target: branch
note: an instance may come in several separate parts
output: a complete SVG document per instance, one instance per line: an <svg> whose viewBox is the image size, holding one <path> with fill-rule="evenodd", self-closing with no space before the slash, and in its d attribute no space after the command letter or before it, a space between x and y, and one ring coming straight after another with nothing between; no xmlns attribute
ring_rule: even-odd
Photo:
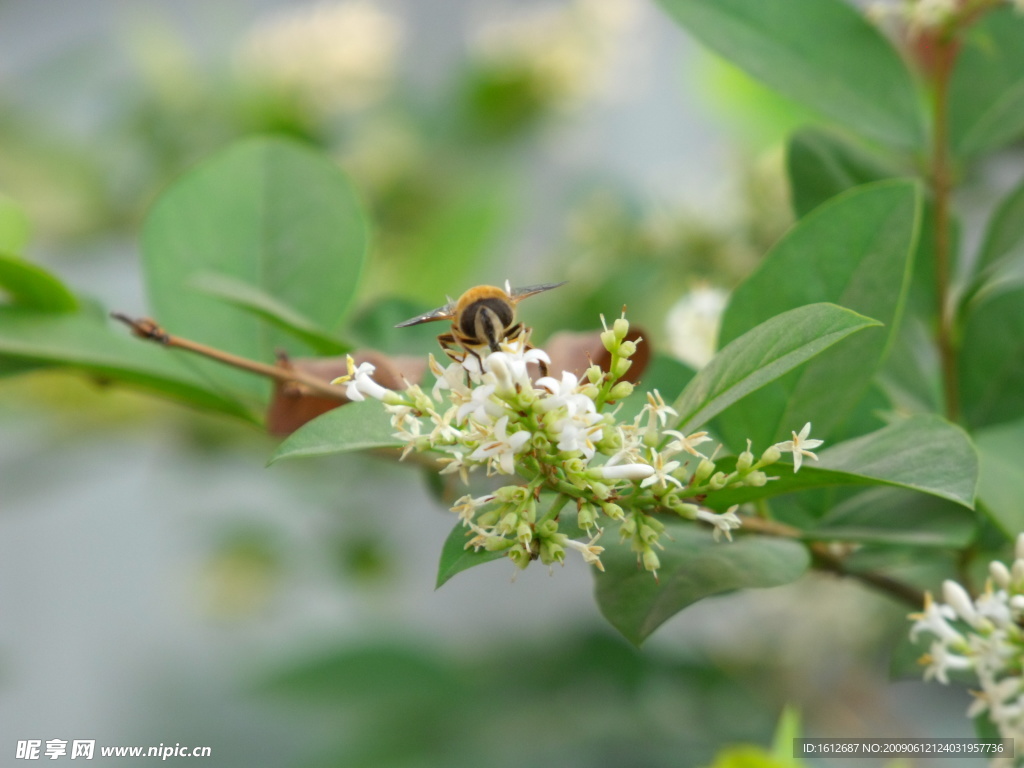
<svg viewBox="0 0 1024 768"><path fill-rule="evenodd" d="M166 347L182 349L233 367L270 378L283 383L297 384L312 393L344 402L348 402L343 389L332 385L325 381L293 368L285 362L274 365L270 365L245 358L180 337L169 334L153 320L148 318L134 319L117 312L111 313L111 317L127 325L136 337L158 343Z"/></svg>

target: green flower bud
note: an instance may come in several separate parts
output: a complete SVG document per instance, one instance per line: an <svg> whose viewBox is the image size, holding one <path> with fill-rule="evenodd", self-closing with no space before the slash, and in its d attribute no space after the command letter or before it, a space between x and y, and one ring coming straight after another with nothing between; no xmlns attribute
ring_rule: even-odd
<svg viewBox="0 0 1024 768"><path fill-rule="evenodd" d="M502 508L498 507L495 507L479 515L475 518L478 525L481 527L487 528L495 525L498 521L502 513Z"/></svg>
<svg viewBox="0 0 1024 768"><path fill-rule="evenodd" d="M749 450L747 451L743 451L737 458L736 468L738 472L743 473L747 471L754 463L754 456Z"/></svg>
<svg viewBox="0 0 1024 768"><path fill-rule="evenodd" d="M598 396L600 392L600 388L595 385L591 384L587 384L580 388L580 392L591 400L595 400Z"/></svg>
<svg viewBox="0 0 1024 768"><path fill-rule="evenodd" d="M697 514L699 510L699 506L689 503L683 503L673 508L673 510L683 518L693 520L697 519Z"/></svg>
<svg viewBox="0 0 1024 768"><path fill-rule="evenodd" d="M649 525L641 524L639 527L639 535L641 540L646 544L651 544L657 541L659 537L659 535L657 531Z"/></svg>
<svg viewBox="0 0 1024 768"><path fill-rule="evenodd" d="M620 521L624 519L624 511L619 505L609 502L603 502L601 506L603 513L611 519L616 521Z"/></svg>
<svg viewBox="0 0 1024 768"><path fill-rule="evenodd" d="M758 470L750 472L744 479L744 484L753 487L762 487L766 484L768 479L766 473Z"/></svg>
<svg viewBox="0 0 1024 768"><path fill-rule="evenodd" d="M516 538L524 547L529 545L533 538L533 529L530 524L523 522L518 525L516 529Z"/></svg>
<svg viewBox="0 0 1024 768"><path fill-rule="evenodd" d="M607 351L614 354L619 346L619 340L616 338L614 330L605 330L600 335L601 341Z"/></svg>
<svg viewBox="0 0 1024 768"><path fill-rule="evenodd" d="M694 473L693 480L693 485L704 485L715 470L716 466L714 462L704 457L699 463L697 468Z"/></svg>
<svg viewBox="0 0 1024 768"><path fill-rule="evenodd" d="M645 519L645 524L654 530L659 536L665 529L665 524L653 516L647 516Z"/></svg>
<svg viewBox="0 0 1024 768"><path fill-rule="evenodd" d="M525 569L529 564L532 558L531 553L520 544L515 544L509 551L508 556L519 569Z"/></svg>
<svg viewBox="0 0 1024 768"><path fill-rule="evenodd" d="M543 434L538 432L533 435L532 440L532 444L539 455L548 455L551 451L552 444L549 438Z"/></svg>
<svg viewBox="0 0 1024 768"><path fill-rule="evenodd" d="M781 451L776 445L772 445L763 452L758 466L766 466L777 462L781 457Z"/></svg>
<svg viewBox="0 0 1024 768"><path fill-rule="evenodd" d="M604 379L604 371L597 365L592 365L587 368L585 373L587 380L592 384L597 384Z"/></svg>
<svg viewBox="0 0 1024 768"><path fill-rule="evenodd" d="M592 505L584 503L578 508L577 522L578 526L585 531L589 531L596 523L596 518L595 511Z"/></svg>
<svg viewBox="0 0 1024 768"><path fill-rule="evenodd" d="M544 538L550 538L555 536L558 532L558 522L552 519L542 522L537 528L537 536Z"/></svg>
<svg viewBox="0 0 1024 768"><path fill-rule="evenodd" d="M618 357L613 363L611 367L611 374L616 379L622 378L632 365L632 361L625 357Z"/></svg>
<svg viewBox="0 0 1024 768"><path fill-rule="evenodd" d="M514 543L513 541L499 536L489 536L485 538L484 549L491 552L502 551L506 550L512 547Z"/></svg>
<svg viewBox="0 0 1024 768"><path fill-rule="evenodd" d="M648 547L643 551L642 558L642 563L646 571L656 572L660 567L660 561L657 555L652 548Z"/></svg>
<svg viewBox="0 0 1024 768"><path fill-rule="evenodd" d="M635 342L626 340L627 341L622 341L619 347L619 355L626 358L630 357L636 353L637 345Z"/></svg>
<svg viewBox="0 0 1024 768"><path fill-rule="evenodd" d="M633 394L635 387L630 381L620 381L610 390L609 399L616 401L624 399Z"/></svg>
<svg viewBox="0 0 1024 768"><path fill-rule="evenodd" d="M630 516L623 521L620 527L619 532L622 539L632 538L636 534L637 526L636 517Z"/></svg>
<svg viewBox="0 0 1024 768"><path fill-rule="evenodd" d="M556 563L563 563L565 558L565 549L559 544L549 539L545 539L541 542L539 555L541 562L546 565L550 565Z"/></svg>
<svg viewBox="0 0 1024 768"><path fill-rule="evenodd" d="M507 504L518 504L526 498L528 492L525 487L516 485L512 485L502 487L496 490L493 495L497 501Z"/></svg>
<svg viewBox="0 0 1024 768"><path fill-rule="evenodd" d="M722 472L717 472L708 480L708 486L713 490L718 490L725 487L728 483L728 478L726 474Z"/></svg>
<svg viewBox="0 0 1024 768"><path fill-rule="evenodd" d="M611 494L611 490L606 484L592 480L590 483L590 489L595 497L600 500L607 499Z"/></svg>
<svg viewBox="0 0 1024 768"><path fill-rule="evenodd" d="M616 338L620 341L624 340L628 334L629 330L629 322L623 317L616 319L613 325L613 330Z"/></svg>
<svg viewBox="0 0 1024 768"><path fill-rule="evenodd" d="M515 512L510 512L503 517L496 527L499 532L503 534L507 534L513 532L517 527L519 523L519 515Z"/></svg>

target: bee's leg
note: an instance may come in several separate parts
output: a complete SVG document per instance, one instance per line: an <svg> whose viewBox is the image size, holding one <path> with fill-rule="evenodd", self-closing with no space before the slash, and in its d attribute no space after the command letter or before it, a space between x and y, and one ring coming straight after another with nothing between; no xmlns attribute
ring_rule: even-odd
<svg viewBox="0 0 1024 768"><path fill-rule="evenodd" d="M441 334L437 338L438 342L444 352L453 362L462 363L465 358L464 354L460 354L455 350L462 349L452 333Z"/></svg>

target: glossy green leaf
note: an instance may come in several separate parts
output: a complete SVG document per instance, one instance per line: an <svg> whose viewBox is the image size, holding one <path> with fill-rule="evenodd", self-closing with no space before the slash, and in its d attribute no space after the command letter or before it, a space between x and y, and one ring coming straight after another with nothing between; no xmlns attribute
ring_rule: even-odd
<svg viewBox="0 0 1024 768"><path fill-rule="evenodd" d="M349 348L313 321L260 289L231 277L209 273L201 273L190 283L201 292L252 313L304 342L319 355L329 356L345 353Z"/></svg>
<svg viewBox="0 0 1024 768"><path fill-rule="evenodd" d="M690 381L673 405L678 414L678 428L685 432L693 431L745 397L857 331L880 325L877 321L833 304L813 304L788 311L767 320L730 343Z"/></svg>
<svg viewBox="0 0 1024 768"><path fill-rule="evenodd" d="M978 497L980 505L1007 537L1013 539L1024 530L1024 419L998 425L978 431L974 437L980 459L980 474L978 486Z"/></svg>
<svg viewBox="0 0 1024 768"><path fill-rule="evenodd" d="M964 327L959 359L960 398L962 411L969 426L977 428L1017 419L1024 413L1024 286L1015 290L1009 290L987 300L971 312Z"/></svg>
<svg viewBox="0 0 1024 768"><path fill-rule="evenodd" d="M781 439L811 420L819 436L826 437L834 432L866 392L899 323L909 283L918 230L920 201L917 184L900 179L862 186L838 196L801 220L772 250L757 269L733 294L723 319L720 337L726 343L775 315L815 301L829 301L878 320L887 327L869 331L818 357L813 362L757 393L716 423L728 445L740 446L749 438L761 446Z"/></svg>
<svg viewBox="0 0 1024 768"><path fill-rule="evenodd" d="M21 254L29 239L30 227L28 218L21 206L6 196L0 195L0 252L11 254Z"/></svg>
<svg viewBox="0 0 1024 768"><path fill-rule="evenodd" d="M264 138L241 141L186 174L161 196L146 220L143 235L143 262L153 315L169 332L253 359L272 362L277 348L305 353L290 336L269 326L261 318L198 290L193 282L203 274L214 273L251 286L331 333L336 331L355 294L367 247L367 231L360 205L346 177L327 156L301 145L280 139ZM270 384L212 362L201 361L207 376L228 388L265 398Z"/></svg>
<svg viewBox="0 0 1024 768"><path fill-rule="evenodd" d="M506 556L506 552L490 552L484 549L476 550L472 548L466 550L467 535L474 535L471 530L460 524L455 526L445 541L441 555L435 588L439 588L455 575L472 567L497 560Z"/></svg>
<svg viewBox="0 0 1024 768"><path fill-rule="evenodd" d="M790 182L791 202L796 218L801 218L825 202L843 192L861 185L882 180L896 174L879 160L849 142L830 132L817 129L804 129L792 134L787 147L787 174Z"/></svg>
<svg viewBox="0 0 1024 768"><path fill-rule="evenodd" d="M17 257L0 254L0 292L6 292L14 304L47 312L73 312L78 306L78 301L72 292L56 277L42 268Z"/></svg>
<svg viewBox="0 0 1024 768"><path fill-rule="evenodd" d="M601 557L606 571L595 573L596 596L602 615L631 642L639 644L663 623L688 606L706 597L738 589L776 586L794 581L806 571L809 565L809 556L804 546L795 541L761 536L739 536L732 542L715 542L711 534L693 524L671 524L662 539L666 550L657 552L661 563L657 582L652 574L637 566L636 554L624 543L609 543Z"/></svg>
<svg viewBox="0 0 1024 768"><path fill-rule="evenodd" d="M111 328L101 319L83 312L58 314L14 307L0 307L0 360L25 365L59 366L83 372L105 381L138 386L197 407L206 408L253 420L252 412L242 403L218 390L192 365L194 359L186 353L162 348L157 345L131 337L126 330Z"/></svg>
<svg viewBox="0 0 1024 768"><path fill-rule="evenodd" d="M668 13L702 42L786 96L802 102L845 127L880 141L902 147L920 147L924 137L921 103L909 73L898 53L858 10L839 0L658 0Z"/></svg>
<svg viewBox="0 0 1024 768"><path fill-rule="evenodd" d="M957 154L972 155L1004 145L1024 133L1024 44L1024 19L1010 7L992 10L968 30L959 52L950 87L950 122L951 142Z"/></svg>
<svg viewBox="0 0 1024 768"><path fill-rule="evenodd" d="M933 415L920 415L901 420L868 434L816 451L820 461L805 459L799 472L795 473L783 465L773 465L770 472L779 477L760 488L745 488L721 491L709 496L705 503L719 509L752 500L810 488L847 485L885 485L906 488L946 499L968 508L973 508L978 471L977 454L969 437L961 428Z"/></svg>
<svg viewBox="0 0 1024 768"><path fill-rule="evenodd" d="M363 401L344 404L306 423L283 441L272 456L269 464L284 459L327 455L378 448L399 447L404 445L403 441L392 436L395 431L390 422L390 416L379 401L368 399Z"/></svg>

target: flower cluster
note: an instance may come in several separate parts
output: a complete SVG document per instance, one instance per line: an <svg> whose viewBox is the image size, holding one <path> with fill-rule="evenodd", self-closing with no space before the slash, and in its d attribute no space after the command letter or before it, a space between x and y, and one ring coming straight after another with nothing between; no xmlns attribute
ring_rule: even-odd
<svg viewBox="0 0 1024 768"><path fill-rule="evenodd" d="M660 564L657 552L666 527L658 516L674 515L711 524L716 540L742 524L733 507L722 514L700 504L708 495L725 488L765 485L770 479L763 469L779 460L783 452L793 453L795 469L822 441L809 439L810 423L790 441L775 444L756 457L748 444L729 473L697 448L712 440L705 431L687 434L668 428L676 412L655 390L647 394L646 403L634 420L619 422L609 407L633 394L634 386L625 379L637 343L627 339L629 325L624 316L605 329L600 338L611 356L608 371L592 364L581 379L567 370L558 376L533 376L551 362L545 351L529 346L527 332L494 353L486 349L465 351L446 367L429 357L436 380L431 391L414 384L397 393L373 381L373 365L349 363L349 374L337 381L346 384L349 400L375 398L385 403L398 437L406 443L403 459L410 451L440 453L441 473L457 475L468 485L470 473L482 469L489 476L517 476L526 482L507 485L480 496L464 495L452 507L471 537L466 547L504 553L521 569L536 559L546 564L562 563L569 549L600 569L602 547L596 544L608 522L614 523L645 569L656 574Z"/></svg>
<svg viewBox="0 0 1024 768"><path fill-rule="evenodd" d="M926 666L925 679L934 678L945 684L949 681L948 672L955 670L970 670L982 687L966 713L972 718L985 712L1004 738L1024 739L1024 533L1016 541L1015 559L1010 567L999 561L991 562L984 593L973 599L959 583L948 580L943 583L943 603L937 602L927 593L923 612L910 615L914 623L910 633L912 641L925 632L933 637L928 653L921 660Z"/></svg>

